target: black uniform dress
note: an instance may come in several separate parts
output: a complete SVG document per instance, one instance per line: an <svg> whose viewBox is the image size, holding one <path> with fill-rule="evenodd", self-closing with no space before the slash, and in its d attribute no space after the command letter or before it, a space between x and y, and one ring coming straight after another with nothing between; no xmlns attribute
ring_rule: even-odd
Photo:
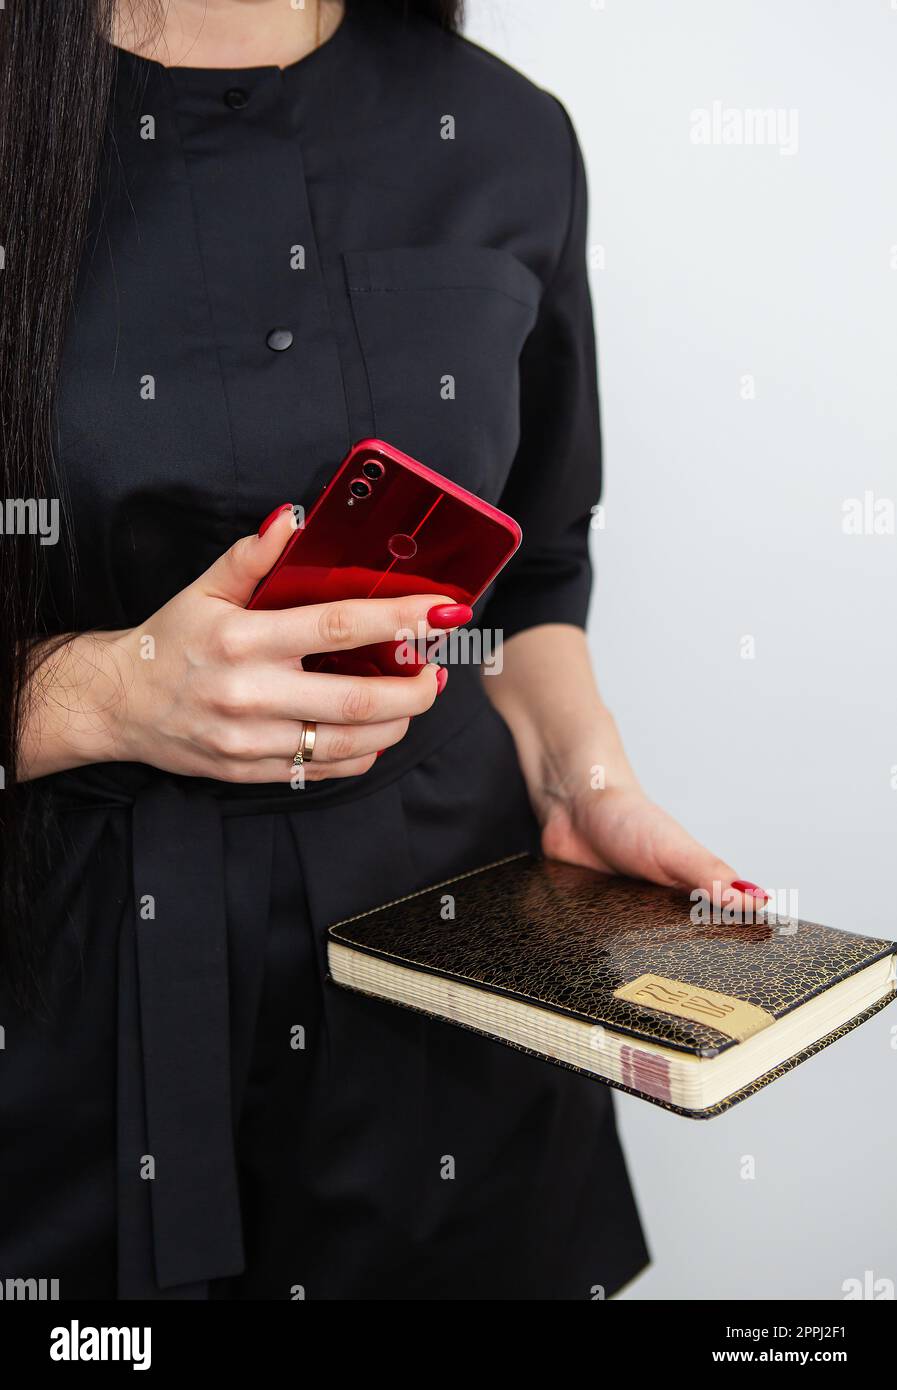
<svg viewBox="0 0 897 1390"><path fill-rule="evenodd" d="M332 921L540 841L509 730L487 700L479 672L459 664L433 707L366 777L310 784L302 791L180 778L140 765L104 764L45 779L63 839L39 908L54 937L46 1012L27 1020L3 1003L0 1275L59 1277L62 1298L589 1299L614 1292L647 1262L606 1088L461 1030L340 990L326 979L325 929ZM311 503L354 440L377 434L511 512L523 525L525 544L476 617L507 636L536 623L584 623L590 583L586 538L600 467L593 333L585 267L585 185L578 145L562 106L498 60L425 20L404 21L377 3L353 4L334 38L296 66L235 71L172 69L119 52L109 171L102 184L68 339L58 403L58 442L80 575L74 594L62 558L53 557L53 630L137 626L281 501Z"/></svg>

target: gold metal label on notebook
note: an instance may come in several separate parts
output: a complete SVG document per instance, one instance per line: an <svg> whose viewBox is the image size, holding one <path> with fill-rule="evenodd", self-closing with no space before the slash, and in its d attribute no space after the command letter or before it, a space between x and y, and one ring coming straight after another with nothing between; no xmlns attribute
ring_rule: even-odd
<svg viewBox="0 0 897 1390"><path fill-rule="evenodd" d="M644 974L615 990L614 997L692 1021L706 1023L731 1038L743 1041L775 1022L774 1016L763 1008L721 993L652 974Z"/></svg>

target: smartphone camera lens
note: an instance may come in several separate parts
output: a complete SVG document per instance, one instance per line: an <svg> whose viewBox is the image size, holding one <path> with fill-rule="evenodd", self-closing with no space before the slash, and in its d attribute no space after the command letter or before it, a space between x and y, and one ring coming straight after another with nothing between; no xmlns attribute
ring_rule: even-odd
<svg viewBox="0 0 897 1390"><path fill-rule="evenodd" d="M369 497L371 493L371 487L369 483L362 478L356 478L349 484L349 491L354 498L365 499Z"/></svg>
<svg viewBox="0 0 897 1390"><path fill-rule="evenodd" d="M373 482L378 481L383 475L385 470L383 464L375 460L368 460L363 465L361 471L365 478Z"/></svg>

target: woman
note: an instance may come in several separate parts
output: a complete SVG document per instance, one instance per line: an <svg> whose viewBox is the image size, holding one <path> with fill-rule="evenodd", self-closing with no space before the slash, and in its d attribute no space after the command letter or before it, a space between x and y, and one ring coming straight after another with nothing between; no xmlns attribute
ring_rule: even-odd
<svg viewBox="0 0 897 1390"><path fill-rule="evenodd" d="M455 1029L340 991L325 980L324 932L328 923L521 848L667 883L754 891L644 796L593 681L583 630L590 585L587 539L600 468L593 332L585 268L586 200L582 160L567 115L554 99L458 36L455 4L172 0L166 5L14 0L2 16L4 72L3 437L7 498L65 499L66 544L43 547L32 533L2 538L9 633L4 648L6 886L0 1274L58 1277L62 1297L526 1299L607 1297L638 1272L647 1258L605 1088ZM470 618L437 594L256 614L243 606L290 536L294 503L310 504L354 439L382 436L512 513L526 541L476 616L484 632L504 632L501 674L429 666L416 678L346 678L302 671L302 654L389 639L407 625L445 633ZM290 784L303 722L317 730L302 789ZM262 536L258 520L282 504Z"/></svg>

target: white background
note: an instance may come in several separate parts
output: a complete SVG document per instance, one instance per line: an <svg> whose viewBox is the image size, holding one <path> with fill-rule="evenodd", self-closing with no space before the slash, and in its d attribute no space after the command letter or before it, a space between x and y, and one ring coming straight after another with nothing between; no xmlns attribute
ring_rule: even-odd
<svg viewBox="0 0 897 1390"><path fill-rule="evenodd" d="M559 96L570 111L584 148L591 189L590 243L603 249L605 269L593 271L606 461L606 529L595 534L596 587L589 633L602 686L648 792L750 880L798 895L800 916L876 935L897 937L897 537L843 532L847 499L897 500L897 95L897 11L888 0L516 0L468 0L467 33ZM897 1008L891 1008L825 1053L723 1117L699 1124L623 1096L617 1110L655 1265L622 1296L634 1298L842 1298L845 1279L897 1279ZM693 144L691 113L716 101L727 107L796 110L799 148L790 156L773 147ZM757 1176L742 1178L743 1156L753 1156ZM752 661L741 658L744 637L756 644ZM742 395L750 373L756 397Z"/></svg>

